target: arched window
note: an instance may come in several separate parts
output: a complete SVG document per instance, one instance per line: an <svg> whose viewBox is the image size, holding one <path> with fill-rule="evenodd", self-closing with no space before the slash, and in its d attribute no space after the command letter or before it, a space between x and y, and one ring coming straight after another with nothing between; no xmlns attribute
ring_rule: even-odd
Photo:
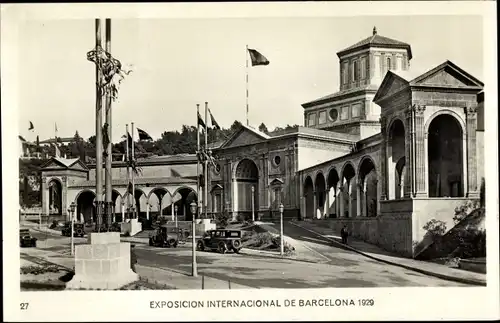
<svg viewBox="0 0 500 323"><path fill-rule="evenodd" d="M392 68L391 62L391 58L389 56L387 59L387 70L391 70Z"/></svg>

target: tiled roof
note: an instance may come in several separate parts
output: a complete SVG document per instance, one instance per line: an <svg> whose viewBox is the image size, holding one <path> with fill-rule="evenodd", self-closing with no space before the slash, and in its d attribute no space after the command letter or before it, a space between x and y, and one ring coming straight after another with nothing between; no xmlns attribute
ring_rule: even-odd
<svg viewBox="0 0 500 323"><path fill-rule="evenodd" d="M383 36L378 35L375 28L373 34L373 35L358 42L353 45L348 47L341 51L336 54L340 57L342 55L360 48L367 47L390 47L403 48L407 48L408 50L409 59L413 58L412 57L411 48L409 44L396 40Z"/></svg>
<svg viewBox="0 0 500 323"><path fill-rule="evenodd" d="M155 178L139 177L134 178L134 184L143 186L147 184L151 185L152 184L186 184L190 183L192 184L196 183L196 178L190 178L168 177L159 177ZM94 187L97 182L93 179L87 180L73 183L69 186L74 187ZM126 178L117 178L112 180L112 185L121 186L127 186L128 182Z"/></svg>
<svg viewBox="0 0 500 323"><path fill-rule="evenodd" d="M352 88L336 92L332 94L327 95L314 100L303 104L303 106L312 104L323 101L330 101L331 99L359 91L364 90L372 90L376 91L378 88L378 86L369 84L371 85L364 85L366 86Z"/></svg>
<svg viewBox="0 0 500 323"><path fill-rule="evenodd" d="M64 138L58 137L58 142L69 142L73 141L74 138L72 137L68 137ZM40 141L40 144L53 143L55 142L55 140L54 138L50 138L45 140Z"/></svg>

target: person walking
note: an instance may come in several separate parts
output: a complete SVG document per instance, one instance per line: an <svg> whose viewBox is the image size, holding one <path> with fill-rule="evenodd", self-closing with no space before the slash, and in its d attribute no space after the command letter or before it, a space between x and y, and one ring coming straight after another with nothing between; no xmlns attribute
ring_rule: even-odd
<svg viewBox="0 0 500 323"><path fill-rule="evenodd" d="M349 235L348 230L346 225L345 224L341 230L341 234L342 242L343 244L347 244L348 235L348 233Z"/></svg>

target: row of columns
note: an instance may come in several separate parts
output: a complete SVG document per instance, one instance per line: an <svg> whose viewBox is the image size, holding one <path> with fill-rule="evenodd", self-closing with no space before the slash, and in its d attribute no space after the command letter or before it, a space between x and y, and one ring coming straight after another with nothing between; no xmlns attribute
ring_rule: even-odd
<svg viewBox="0 0 500 323"><path fill-rule="evenodd" d="M329 217L331 206L334 205L335 214L339 217L345 217L344 191L347 187L348 190L348 203L347 208L349 217L353 217L353 191L352 193L353 182L356 189L356 217L368 216L368 208L367 199L366 184L356 176L351 179L349 185L346 187L342 186L339 187L335 186L328 186L325 192L312 191L313 197L313 216L315 218L319 209L322 213L322 217ZM322 211L318 205L318 201L321 194L323 195L324 204ZM330 202L330 190L333 189L334 200ZM380 190L377 188L377 202L380 198ZM307 200L307 193L305 193L304 202ZM304 204L302 209L306 210L306 205Z"/></svg>

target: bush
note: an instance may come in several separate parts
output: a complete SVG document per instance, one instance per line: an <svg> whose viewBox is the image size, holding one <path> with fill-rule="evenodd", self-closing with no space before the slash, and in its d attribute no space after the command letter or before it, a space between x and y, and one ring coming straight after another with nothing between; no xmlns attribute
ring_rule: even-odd
<svg viewBox="0 0 500 323"><path fill-rule="evenodd" d="M450 255L450 257L468 258L479 257L486 257L486 231L477 229L465 229L458 232L459 245Z"/></svg>
<svg viewBox="0 0 500 323"><path fill-rule="evenodd" d="M463 205L455 207L455 215L453 218L455 224L459 223L461 221L466 217L474 210L480 207L480 203L477 201L468 200L470 201L466 201Z"/></svg>
<svg viewBox="0 0 500 323"><path fill-rule="evenodd" d="M424 231L425 230L434 238L442 236L446 231L446 223L440 220L433 219L429 221L423 226Z"/></svg>
<svg viewBox="0 0 500 323"><path fill-rule="evenodd" d="M225 228L229 223L232 218L232 217L226 209L225 211L216 215L216 224L217 228Z"/></svg>
<svg viewBox="0 0 500 323"><path fill-rule="evenodd" d="M245 232L242 238L243 245L247 247L251 247L261 249L280 249L280 237L272 234L268 232L259 233L253 232ZM284 240L284 250L285 254L290 254L294 252L295 248Z"/></svg>
<svg viewBox="0 0 500 323"><path fill-rule="evenodd" d="M20 272L22 275L31 274L37 275L51 272L52 273L56 273L62 270L57 266L53 265L39 266L31 265L29 266L25 266L20 268Z"/></svg>

